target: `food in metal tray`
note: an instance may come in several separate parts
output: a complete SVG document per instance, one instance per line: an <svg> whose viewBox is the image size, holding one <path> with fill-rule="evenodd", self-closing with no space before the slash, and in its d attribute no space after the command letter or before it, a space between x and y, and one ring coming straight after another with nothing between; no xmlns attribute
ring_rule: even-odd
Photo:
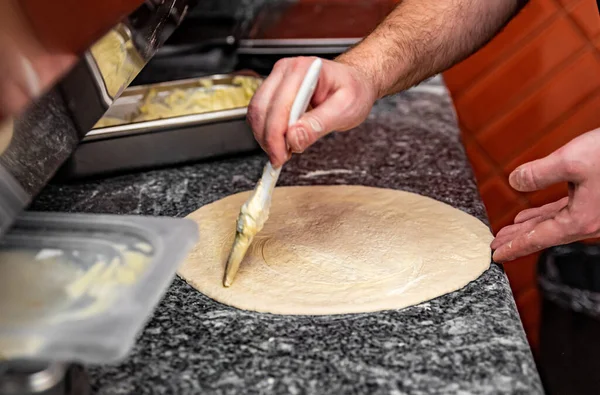
<svg viewBox="0 0 600 395"><path fill-rule="evenodd" d="M132 120L135 122L144 121L216 111L244 107L248 105L254 93L258 87L258 80L254 78L243 77L239 76L233 79L234 86L212 86L209 79L201 82L205 89L195 90L187 90L177 89L164 98L160 98L157 91L151 89L145 98L137 116Z"/></svg>
<svg viewBox="0 0 600 395"><path fill-rule="evenodd" d="M112 117L103 117L93 128L113 126L121 124L155 120L239 108L248 106L251 99L261 82L258 78L243 76L235 76L232 81L232 85L213 84L212 79L199 79L197 88L177 89L167 92L152 88L146 93L137 110L124 120Z"/></svg>
<svg viewBox="0 0 600 395"><path fill-rule="evenodd" d="M113 126L120 125L125 123L127 122L123 120L118 118L108 116L101 118L96 124L93 128L100 128Z"/></svg>
<svg viewBox="0 0 600 395"><path fill-rule="evenodd" d="M105 83L106 90L111 97L116 97L122 89L131 83L143 63L141 59L135 55L135 51L132 42L124 37L119 31L113 29L91 47L90 51Z"/></svg>

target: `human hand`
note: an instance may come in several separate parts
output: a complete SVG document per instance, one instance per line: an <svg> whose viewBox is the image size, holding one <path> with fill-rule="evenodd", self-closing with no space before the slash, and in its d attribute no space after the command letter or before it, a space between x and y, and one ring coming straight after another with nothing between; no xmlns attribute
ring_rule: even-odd
<svg viewBox="0 0 600 395"><path fill-rule="evenodd" d="M498 232L490 247L495 250L492 258L497 262L509 261L541 250L549 247L600 236L600 128L576 138L547 157L524 164L512 172L509 178L510 185L520 192L529 192L542 189L559 182L568 182L569 188L568 196L555 202L540 207L523 210L515 218L514 224L505 227Z"/></svg>
<svg viewBox="0 0 600 395"><path fill-rule="evenodd" d="M374 84L364 75L354 67L341 62L324 60L315 92L311 101L312 108L301 117L297 123L288 128L288 120L293 102L308 69L314 60L314 57L284 58L277 62L272 72L256 92L249 105L248 118L256 139L267 154L274 167L282 166L290 157L290 152L301 153L319 138L333 131L346 131L362 123L368 115L376 99Z"/></svg>

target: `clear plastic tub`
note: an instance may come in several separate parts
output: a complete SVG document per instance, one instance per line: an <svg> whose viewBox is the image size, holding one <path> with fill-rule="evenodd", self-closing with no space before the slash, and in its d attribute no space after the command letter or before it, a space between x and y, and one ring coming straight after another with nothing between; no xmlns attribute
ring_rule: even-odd
<svg viewBox="0 0 600 395"><path fill-rule="evenodd" d="M0 359L25 359L103 363L115 362L123 358L134 344L136 336L147 320L173 278L178 265L197 241L198 231L195 222L183 219L125 216L49 213L27 213L20 218L0 242Z"/></svg>

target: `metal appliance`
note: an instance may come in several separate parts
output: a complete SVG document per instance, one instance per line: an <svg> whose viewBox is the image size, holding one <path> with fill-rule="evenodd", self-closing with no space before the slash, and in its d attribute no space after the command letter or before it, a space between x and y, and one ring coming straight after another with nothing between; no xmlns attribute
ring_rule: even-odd
<svg viewBox="0 0 600 395"><path fill-rule="evenodd" d="M1 151L0 156L0 236L8 229L18 214L25 208L71 154L79 143L144 66L182 20L191 4L191 0L148 0L114 27L110 33L118 35L123 41L109 53L99 54L95 56L115 56L128 63L129 74L115 75L98 67L98 60L87 50L65 77L28 107L26 111L14 119L4 119L0 128Z"/></svg>
<svg viewBox="0 0 600 395"><path fill-rule="evenodd" d="M0 49L9 51L7 59L12 59L11 49L15 51L15 59L19 59L19 47L9 45L14 37L39 45L38 52L44 51L48 54L73 53L74 64L63 78L38 88L42 94L35 95L35 84L29 84L32 102L16 116L10 105L0 108L0 241L10 238L13 225L20 223L35 228L35 215L23 221L19 218L28 205L75 150L79 143L130 83L180 23L194 4L195 0L136 0L70 1L7 0L0 8L6 15L18 14L26 21L20 26L9 23L0 27ZM11 360L3 351L11 347L10 340L0 339L0 394L87 394L90 390L85 371L80 365L63 360ZM35 80L47 82L49 78L44 79L55 65L51 61L32 65L25 62L21 65L28 83ZM104 52L87 49L105 33L104 39L113 40ZM12 100L6 88L0 95L0 107ZM69 220L66 214L56 223L69 231ZM0 76L0 89L9 85L2 85L11 78L11 74ZM92 218L78 217L73 221L81 225ZM43 225L38 231L40 240L47 230ZM111 71L111 67L123 68L124 73ZM31 30L23 30L23 26L29 26ZM143 318L137 325L143 325Z"/></svg>
<svg viewBox="0 0 600 395"><path fill-rule="evenodd" d="M235 107L180 116L166 117L159 119L132 122L120 120L129 118L136 113L146 98L153 94L157 94L157 101L174 94L204 91L208 94L233 88L242 89L236 83L237 77L255 80L257 85L262 81L262 77L250 72L243 73L223 74L130 87L114 103L102 119L117 120L118 124L100 127L95 126L83 139L77 149L59 170L56 177L63 180L125 172L147 168L155 168L257 150L259 147L246 120L247 105L240 105Z"/></svg>

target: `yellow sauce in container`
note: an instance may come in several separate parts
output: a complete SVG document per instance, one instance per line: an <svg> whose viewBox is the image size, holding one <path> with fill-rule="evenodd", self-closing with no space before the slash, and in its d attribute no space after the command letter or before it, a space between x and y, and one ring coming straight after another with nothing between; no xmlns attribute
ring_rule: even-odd
<svg viewBox="0 0 600 395"><path fill-rule="evenodd" d="M227 110L247 107L261 82L258 78L242 76L235 76L232 81L232 85L212 84L210 80L198 80L198 87L182 89L177 88L170 91L159 90L154 87L148 90L136 111L123 119L116 118L112 116L105 116L95 125L94 129L104 127L115 126L121 124L140 122Z"/></svg>

